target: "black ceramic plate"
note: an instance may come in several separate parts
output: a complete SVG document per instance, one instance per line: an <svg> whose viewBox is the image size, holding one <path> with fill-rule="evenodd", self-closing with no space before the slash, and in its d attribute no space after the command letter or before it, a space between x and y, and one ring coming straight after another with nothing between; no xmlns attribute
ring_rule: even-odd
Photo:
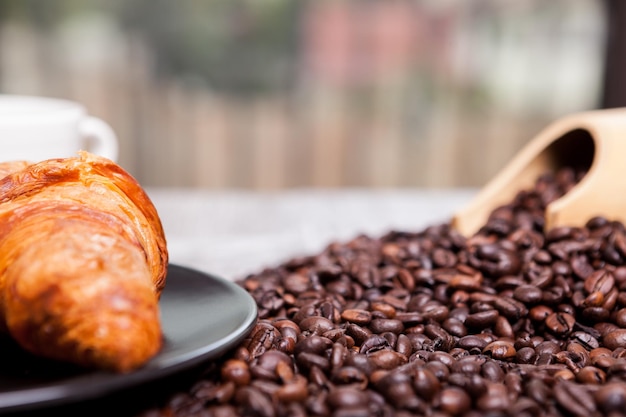
<svg viewBox="0 0 626 417"><path fill-rule="evenodd" d="M7 340L0 341L0 412L32 410L55 405L62 405L105 396L120 390L156 380L190 368L217 357L243 340L255 324L257 310L255 302L247 292L232 282L176 265L170 265L165 288L160 301L162 323L165 341L162 351L142 368L129 374L121 375L97 371L86 371L34 357L24 352Z"/></svg>

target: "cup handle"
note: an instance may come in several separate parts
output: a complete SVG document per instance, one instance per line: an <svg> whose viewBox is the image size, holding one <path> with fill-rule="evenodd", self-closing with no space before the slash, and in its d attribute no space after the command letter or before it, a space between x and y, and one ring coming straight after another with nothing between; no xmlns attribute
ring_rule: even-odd
<svg viewBox="0 0 626 417"><path fill-rule="evenodd" d="M97 155L102 156L116 162L118 155L118 150L119 146L117 136L111 127L99 118L88 116L79 123L79 131L83 139L87 151Z"/></svg>

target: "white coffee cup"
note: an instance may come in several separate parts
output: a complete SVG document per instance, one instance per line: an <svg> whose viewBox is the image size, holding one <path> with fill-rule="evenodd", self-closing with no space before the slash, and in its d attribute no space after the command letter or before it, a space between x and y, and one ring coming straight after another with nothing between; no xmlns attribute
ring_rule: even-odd
<svg viewBox="0 0 626 417"><path fill-rule="evenodd" d="M89 115L83 105L73 101L33 96L11 95L0 95L0 161L11 161L22 160L37 162L47 159L76 156L78 151L83 150L117 161L118 156L118 139L110 126L100 119Z"/></svg>

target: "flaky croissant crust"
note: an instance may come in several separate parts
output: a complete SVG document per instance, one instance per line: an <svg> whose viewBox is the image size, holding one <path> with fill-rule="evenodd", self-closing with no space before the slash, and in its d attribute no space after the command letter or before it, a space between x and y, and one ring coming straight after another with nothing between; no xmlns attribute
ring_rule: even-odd
<svg viewBox="0 0 626 417"><path fill-rule="evenodd" d="M165 236L156 210L146 193L134 178L112 161L82 151L76 158L54 159L32 164L17 162L0 164L0 175L7 174L0 179L0 326L32 353L82 365L125 372L141 366L161 348L162 338L159 319L158 300L165 285L168 257Z"/></svg>
<svg viewBox="0 0 626 417"><path fill-rule="evenodd" d="M92 214L97 213L107 213L125 219L118 222L111 216L107 217L111 226L124 229L129 237L133 236L146 254L146 259L149 263L156 290L160 294L165 284L168 255L165 237L157 211L146 193L136 180L118 165L107 159L85 152L79 152L79 157L73 158L48 160L24 166L18 162L23 169L11 173L0 179L0 241L5 233L10 230L13 223L19 222L26 213L20 212L20 207L26 199L29 203L42 202L48 207L52 204L61 204L65 199L71 203L80 203L74 210L92 210ZM89 188L92 192L103 193L103 188L107 188L114 192L108 194L109 200L93 200L84 192L83 187ZM130 218L136 227L132 230L125 227L126 217ZM138 211L127 210L128 205L136 207ZM74 193L71 188L78 188Z"/></svg>

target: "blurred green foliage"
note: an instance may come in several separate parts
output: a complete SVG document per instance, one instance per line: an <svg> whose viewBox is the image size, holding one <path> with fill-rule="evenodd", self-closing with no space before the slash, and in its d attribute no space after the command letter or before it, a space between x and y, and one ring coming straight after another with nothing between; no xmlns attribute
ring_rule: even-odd
<svg viewBox="0 0 626 417"><path fill-rule="evenodd" d="M56 29L68 19L78 17L82 14L102 13L113 19L121 29L141 38L154 53L157 74L161 76L172 76L201 83L212 89L226 90L232 93L251 93L288 88L294 73L297 38L298 9L306 3L286 0L213 0L209 1L191 0L135 0L131 1L117 0L0 0L0 24L13 20L26 22L42 31L51 31Z"/></svg>

